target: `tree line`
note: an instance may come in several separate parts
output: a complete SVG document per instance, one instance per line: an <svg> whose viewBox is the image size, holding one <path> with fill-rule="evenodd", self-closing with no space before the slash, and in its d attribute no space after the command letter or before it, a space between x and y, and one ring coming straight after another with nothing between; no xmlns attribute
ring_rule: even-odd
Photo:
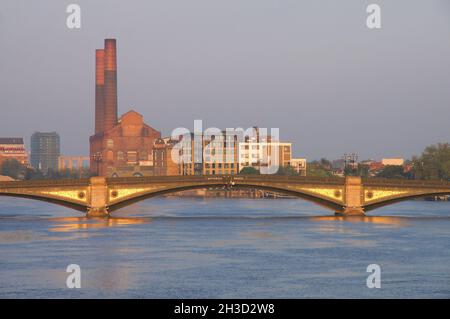
<svg viewBox="0 0 450 319"><path fill-rule="evenodd" d="M57 171L50 169L45 173L38 169L35 169L22 164L15 159L5 159L0 165L0 175L8 176L14 179L21 180L27 180L46 179L44 178L52 179L75 178L83 178L91 176L89 169L85 168L78 170L71 170L67 169L65 170Z"/></svg>

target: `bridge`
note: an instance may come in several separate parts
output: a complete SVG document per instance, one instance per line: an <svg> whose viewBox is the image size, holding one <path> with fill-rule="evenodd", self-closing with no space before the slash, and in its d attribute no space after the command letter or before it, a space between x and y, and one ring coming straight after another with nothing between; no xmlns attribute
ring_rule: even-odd
<svg viewBox="0 0 450 319"><path fill-rule="evenodd" d="M158 195L192 189L217 187L226 189L239 188L255 188L293 195L329 208L338 214L347 215L363 214L376 208L397 202L422 197L444 195L450 194L450 182L442 181L400 180L378 179L363 179L359 177L333 178L323 178L288 176L262 175L205 175L203 176L175 176L153 177L115 178L93 177L88 179L46 180L0 182L0 195L34 199L58 204L84 212L89 216L106 216L124 206Z"/></svg>

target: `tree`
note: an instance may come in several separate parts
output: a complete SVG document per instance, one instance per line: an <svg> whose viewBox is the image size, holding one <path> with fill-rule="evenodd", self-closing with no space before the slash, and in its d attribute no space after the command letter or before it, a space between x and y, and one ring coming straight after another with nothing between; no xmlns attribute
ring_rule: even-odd
<svg viewBox="0 0 450 319"><path fill-rule="evenodd" d="M36 170L32 168L27 167L25 173L25 180L30 180L43 179L45 178L41 171L40 170Z"/></svg>
<svg viewBox="0 0 450 319"><path fill-rule="evenodd" d="M327 170L331 170L332 169L332 165L331 161L330 161L327 159L326 158L322 158L320 161L320 163L323 168Z"/></svg>
<svg viewBox="0 0 450 319"><path fill-rule="evenodd" d="M405 173L404 172L403 166L399 165L386 165L376 176L376 177L387 178L393 178L402 179L406 177Z"/></svg>
<svg viewBox="0 0 450 319"><path fill-rule="evenodd" d="M276 174L279 175L294 176L298 176L299 174L293 167L289 166L280 166Z"/></svg>
<svg viewBox="0 0 450 319"><path fill-rule="evenodd" d="M260 174L259 170L258 170L253 167L244 167L239 173L239 174L244 175L258 175Z"/></svg>
<svg viewBox="0 0 450 319"><path fill-rule="evenodd" d="M321 162L315 161L312 162L307 164L306 176L319 177L328 177L332 176L332 172L328 169L322 165L322 160Z"/></svg>
<svg viewBox="0 0 450 319"><path fill-rule="evenodd" d="M450 143L438 143L440 144L427 146L421 155L421 156L413 158L413 167L412 171L416 179L429 179L450 180Z"/></svg>
<svg viewBox="0 0 450 319"><path fill-rule="evenodd" d="M2 162L0 169L0 175L8 176L14 179L17 179L22 178L25 174L25 168L20 162L15 159L7 159Z"/></svg>

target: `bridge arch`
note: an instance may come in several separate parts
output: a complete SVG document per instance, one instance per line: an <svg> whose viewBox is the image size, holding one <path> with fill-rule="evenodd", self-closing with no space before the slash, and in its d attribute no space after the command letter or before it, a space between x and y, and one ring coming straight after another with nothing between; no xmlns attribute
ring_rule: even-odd
<svg viewBox="0 0 450 319"><path fill-rule="evenodd" d="M344 208L342 204L329 200L325 198L307 193L308 192L289 190L284 188L278 187L254 184L240 184L233 186L233 189L257 189L271 191L294 196L316 204L328 209L335 211L342 211ZM168 189L164 189L156 191L151 191L128 197L118 202L109 205L108 210L109 212L113 212L119 209L130 205L153 197L187 190L211 188L215 187L220 188L227 188L223 183L213 183L206 185L191 185L179 186Z"/></svg>
<svg viewBox="0 0 450 319"><path fill-rule="evenodd" d="M37 195L24 194L14 193L0 193L0 196L6 197L21 198L35 200L49 203L54 204L68 208L70 208L81 212L86 213L87 209L88 209L87 206L75 203L70 202L64 199L59 199L48 197L41 196Z"/></svg>
<svg viewBox="0 0 450 319"><path fill-rule="evenodd" d="M379 208L397 203L414 199L416 199L428 197L439 196L450 195L450 189L449 191L441 192L434 192L418 194L409 194L399 197L383 199L379 201L365 205L364 207L364 211L367 212Z"/></svg>

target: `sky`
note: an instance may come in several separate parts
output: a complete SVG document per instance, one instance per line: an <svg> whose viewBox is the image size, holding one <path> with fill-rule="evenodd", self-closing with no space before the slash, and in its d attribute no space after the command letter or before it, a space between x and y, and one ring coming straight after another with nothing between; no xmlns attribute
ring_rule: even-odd
<svg viewBox="0 0 450 319"><path fill-rule="evenodd" d="M345 153L358 152L360 159L391 157L408 157L420 153L427 145L450 140L450 1L446 0L205 0L69 0L43 0L39 1L2 0L0 6L0 137L24 137L29 147L29 138L34 131L56 131L60 134L62 153L66 155L87 155L89 151L89 137L94 129L95 48L103 48L104 38L116 38L118 54L118 93L119 115L133 109L142 114L146 123L168 136L177 127L193 128L194 120L201 119L205 128L252 127L279 128L281 140L293 142L293 155L309 159L339 158ZM66 8L71 2L81 6L81 29L68 29ZM366 8L371 2L381 6L381 29L368 29Z"/></svg>

